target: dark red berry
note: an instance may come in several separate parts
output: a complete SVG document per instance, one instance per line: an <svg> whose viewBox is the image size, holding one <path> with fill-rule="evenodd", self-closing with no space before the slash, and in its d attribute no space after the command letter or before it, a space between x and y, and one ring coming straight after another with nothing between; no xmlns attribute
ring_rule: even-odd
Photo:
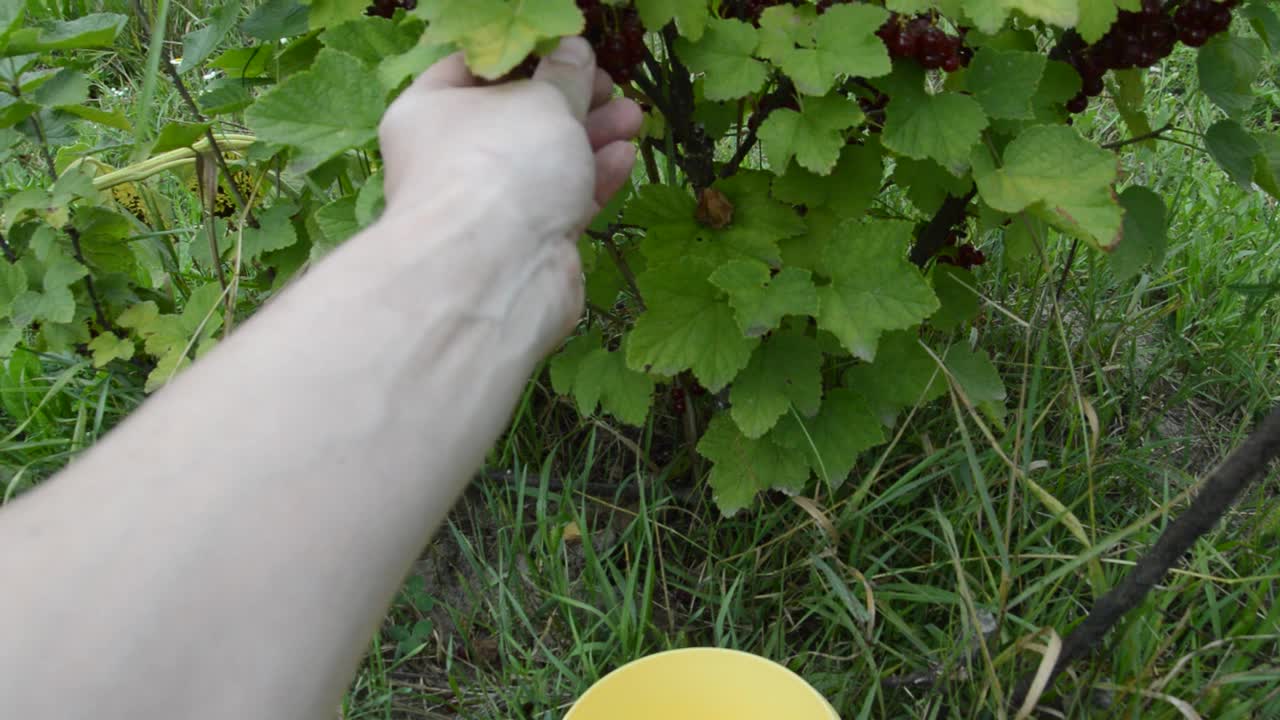
<svg viewBox="0 0 1280 720"><path fill-rule="evenodd" d="M950 73L959 70L962 64L960 56L956 54L946 56L941 67L946 72Z"/></svg>
<svg viewBox="0 0 1280 720"><path fill-rule="evenodd" d="M1068 100L1066 104L1066 109L1071 113L1080 113L1087 109L1089 100L1087 96L1081 93Z"/></svg>
<svg viewBox="0 0 1280 720"><path fill-rule="evenodd" d="M1183 27L1179 33L1179 40L1185 44L1192 47L1199 47L1204 45L1208 41L1209 34L1206 29L1199 27Z"/></svg>
<svg viewBox="0 0 1280 720"><path fill-rule="evenodd" d="M1093 76L1083 78L1082 89L1082 93L1089 97L1094 97L1102 93L1104 89L1104 82L1102 78L1097 76Z"/></svg>

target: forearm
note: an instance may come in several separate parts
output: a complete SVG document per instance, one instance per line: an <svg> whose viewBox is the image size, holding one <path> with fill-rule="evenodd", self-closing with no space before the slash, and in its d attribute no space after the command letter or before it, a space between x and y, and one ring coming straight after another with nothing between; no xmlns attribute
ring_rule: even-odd
<svg viewBox="0 0 1280 720"><path fill-rule="evenodd" d="M508 419L515 398L541 353L555 313L544 297L558 270L548 256L512 263L495 239L527 230L484 202L461 208L454 201L449 211L383 222L371 236L354 239L151 401L61 476L0 516L0 578L24 578L0 596L0 715L18 717L78 716L67 702L82 702L95 717L320 717L331 709L402 576ZM419 233L432 235L438 260L418 266L403 259ZM24 668L22 685L8 687L12 667ZM57 692L64 681L78 689L74 696Z"/></svg>

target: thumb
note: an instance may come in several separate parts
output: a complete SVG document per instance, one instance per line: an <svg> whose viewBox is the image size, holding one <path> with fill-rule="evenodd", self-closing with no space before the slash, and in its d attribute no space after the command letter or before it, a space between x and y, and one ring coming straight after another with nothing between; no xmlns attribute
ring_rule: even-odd
<svg viewBox="0 0 1280 720"><path fill-rule="evenodd" d="M595 58L593 50L587 41L580 37L568 37L563 39L555 51L541 60L533 75L534 80L548 83L557 88L566 99L573 115L580 122L584 122L590 105L595 79Z"/></svg>

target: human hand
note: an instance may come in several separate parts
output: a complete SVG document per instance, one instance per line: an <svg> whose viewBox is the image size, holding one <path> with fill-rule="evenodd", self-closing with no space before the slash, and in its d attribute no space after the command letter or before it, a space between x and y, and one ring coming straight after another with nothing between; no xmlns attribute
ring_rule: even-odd
<svg viewBox="0 0 1280 720"><path fill-rule="evenodd" d="M570 279L551 291L574 296L532 299L566 308L563 326L571 329L582 309L582 288L576 240L602 206L627 181L636 157L631 140L638 131L643 117L637 104L625 98L611 99L613 85L608 75L597 67L589 43L576 37L563 40L557 50L541 61L532 79L487 85L470 73L460 52L446 57L424 72L387 110L379 129L384 162L387 214L414 217L437 196L451 196L470 207L479 202L485 214L505 216L516 233L498 232L501 247L488 249L517 264L545 263L549 254L559 268L551 274Z"/></svg>

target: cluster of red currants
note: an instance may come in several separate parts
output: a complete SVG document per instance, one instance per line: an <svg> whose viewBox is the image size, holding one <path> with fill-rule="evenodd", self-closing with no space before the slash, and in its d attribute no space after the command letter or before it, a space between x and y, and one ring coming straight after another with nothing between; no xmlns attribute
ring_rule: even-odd
<svg viewBox="0 0 1280 720"><path fill-rule="evenodd" d="M984 253L971 243L958 244L963 237L962 233L953 228L946 237L945 244L948 248L954 248L954 252L945 250L936 257L938 263L955 265L967 270L975 266L982 266L986 260Z"/></svg>
<svg viewBox="0 0 1280 720"><path fill-rule="evenodd" d="M387 18L392 18L396 10L400 8L410 11L416 8L417 4L417 0L372 0L371 4L365 10L365 15Z"/></svg>
<svg viewBox="0 0 1280 720"><path fill-rule="evenodd" d="M1103 76L1108 70L1150 67L1172 53L1178 41L1195 48L1203 45L1211 36L1227 30L1231 22L1231 10L1239 0L1181 0L1172 14L1173 3L1167 5L1163 0L1143 0L1141 10L1136 12L1122 11L1109 32L1093 45L1085 45L1078 35L1071 33L1065 37L1061 48L1065 60L1076 69L1082 80L1082 90L1066 103L1067 110L1072 113L1084 112L1091 98L1101 94L1104 87Z"/></svg>
<svg viewBox="0 0 1280 720"><path fill-rule="evenodd" d="M885 44L892 58L913 58L927 69L941 69L949 73L967 67L973 56L973 50L964 45L963 36L951 35L936 25L931 15L919 15L908 20L896 13L892 13L889 19L877 30L877 34Z"/></svg>
<svg viewBox="0 0 1280 720"><path fill-rule="evenodd" d="M585 16L585 28L582 34L591 44L596 54L597 64L611 76L615 83L624 83L631 80L633 69L645 58L644 29L634 5L616 6L606 5L599 0L575 0Z"/></svg>

